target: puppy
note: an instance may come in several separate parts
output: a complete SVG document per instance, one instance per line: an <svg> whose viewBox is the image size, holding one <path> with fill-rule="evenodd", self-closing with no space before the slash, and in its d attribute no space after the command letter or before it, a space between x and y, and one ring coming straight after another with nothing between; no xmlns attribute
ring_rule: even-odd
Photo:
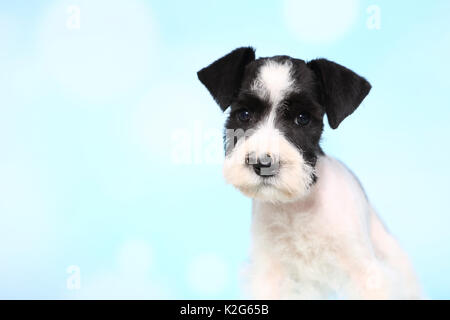
<svg viewBox="0 0 450 320"><path fill-rule="evenodd" d="M225 125L225 158L223 170L226 181L253 199L251 264L249 274L249 290L251 297L259 299L323 299L336 298L359 299L417 299L421 297L419 285L408 257L384 226L369 202L357 178L340 162L326 155L319 146L325 113L331 128L336 129L344 119L355 111L371 89L369 82L349 69L325 59L317 59L309 62L285 56L255 59L254 48L243 47L235 50L198 72L198 77L224 112L230 106L230 113Z"/></svg>

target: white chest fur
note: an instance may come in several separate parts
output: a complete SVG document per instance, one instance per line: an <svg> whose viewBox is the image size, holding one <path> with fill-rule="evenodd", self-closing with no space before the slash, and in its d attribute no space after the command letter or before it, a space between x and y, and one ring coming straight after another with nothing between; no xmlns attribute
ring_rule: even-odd
<svg viewBox="0 0 450 320"><path fill-rule="evenodd" d="M316 166L318 180L307 197L297 202L278 204L254 200L252 223L252 267L249 274L252 296L258 298L329 298L334 296L356 298L412 298L421 296L414 274L407 258L394 239L387 232L370 205L358 181L347 168L338 161L329 157L321 157Z"/></svg>

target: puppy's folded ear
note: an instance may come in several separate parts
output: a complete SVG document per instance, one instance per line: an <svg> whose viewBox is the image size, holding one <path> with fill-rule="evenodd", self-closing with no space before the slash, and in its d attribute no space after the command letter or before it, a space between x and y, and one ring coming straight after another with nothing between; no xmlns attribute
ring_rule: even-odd
<svg viewBox="0 0 450 320"><path fill-rule="evenodd" d="M325 59L317 59L311 61L307 64L315 73L319 82L320 88L320 102L325 108L329 123L331 128L336 129L345 118L354 112L371 90L371 85L367 80L348 69L340 65Z"/></svg>
<svg viewBox="0 0 450 320"><path fill-rule="evenodd" d="M209 91L223 111L229 106L238 93L240 88L246 65L255 60L255 52L253 48L249 47L242 47L236 49L213 63L207 67L204 68L197 73L198 77L201 82Z"/></svg>

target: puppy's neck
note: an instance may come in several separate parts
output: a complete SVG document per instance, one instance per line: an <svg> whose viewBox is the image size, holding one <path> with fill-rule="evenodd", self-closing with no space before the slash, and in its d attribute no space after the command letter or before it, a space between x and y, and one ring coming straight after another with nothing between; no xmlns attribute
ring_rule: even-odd
<svg viewBox="0 0 450 320"><path fill-rule="evenodd" d="M342 213L347 217L351 216L360 217L359 212L368 206L368 200L366 195L358 180L349 169L348 169L339 161L333 158L326 156L320 156L316 165L317 181L311 188L310 192L303 198L293 202L287 203L275 203L265 202L258 200L253 200L253 215L252 219L255 224L271 225L277 224L282 220L284 225L288 226L295 222L299 222L300 225L307 226L308 222L319 221L321 225L327 224L332 226L340 224L343 218Z"/></svg>

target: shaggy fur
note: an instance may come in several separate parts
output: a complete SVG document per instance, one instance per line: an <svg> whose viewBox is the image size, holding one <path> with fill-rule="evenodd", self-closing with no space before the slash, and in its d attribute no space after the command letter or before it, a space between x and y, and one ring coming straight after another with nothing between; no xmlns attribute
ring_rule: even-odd
<svg viewBox="0 0 450 320"><path fill-rule="evenodd" d="M380 299L416 299L422 297L419 285L407 256L383 225L370 204L359 182L343 164L325 155L320 146L320 139L323 129L323 118L326 113L331 128L336 129L345 118L354 112L372 88L368 81L345 67L324 59L318 59L308 62L286 56L255 59L253 48L239 48L198 72L198 78L208 89L223 111L232 107L225 128L224 139L226 154L223 170L225 179L253 200L252 239L252 263L248 273L249 291L252 297L266 299L319 299L333 298Z"/></svg>

